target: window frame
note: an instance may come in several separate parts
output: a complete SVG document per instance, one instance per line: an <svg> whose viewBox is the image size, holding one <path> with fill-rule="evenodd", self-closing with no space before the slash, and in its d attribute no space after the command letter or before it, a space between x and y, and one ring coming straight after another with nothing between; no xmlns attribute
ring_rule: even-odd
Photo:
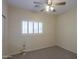
<svg viewBox="0 0 79 59"><path fill-rule="evenodd" d="M42 34L43 32L43 23L41 22L35 21L29 21L23 20L25 21L22 21L22 35L23 34ZM32 30L33 32L31 33L29 33L29 22L32 22ZM23 22L27 22L27 27L26 25L27 29L27 33L26 32L24 33L23 29L25 29L23 27L25 27L25 25L23 25ZM36 26L38 27L37 32L37 33L34 32L34 30L35 30L34 27L35 22L39 25ZM39 27L40 25L38 24L41 23L42 24L42 28L40 33L39 31L40 30Z"/></svg>

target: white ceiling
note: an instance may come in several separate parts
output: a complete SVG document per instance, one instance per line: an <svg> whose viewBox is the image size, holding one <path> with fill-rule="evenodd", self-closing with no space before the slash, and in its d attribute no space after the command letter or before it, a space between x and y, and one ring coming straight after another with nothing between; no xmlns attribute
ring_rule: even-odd
<svg viewBox="0 0 79 59"><path fill-rule="evenodd" d="M10 5L17 6L17 7L24 8L28 10L39 12L40 10L41 9L45 6L43 6L39 8L35 8L34 6L36 5L33 3L34 1L44 3L47 1L45 0L8 0L8 2ZM75 0L53 0L53 2L60 2L65 1L66 3L66 5L62 6L57 6L55 7L56 11L57 12L52 12L52 14L59 14L63 13L67 11L73 7L76 7L77 1Z"/></svg>

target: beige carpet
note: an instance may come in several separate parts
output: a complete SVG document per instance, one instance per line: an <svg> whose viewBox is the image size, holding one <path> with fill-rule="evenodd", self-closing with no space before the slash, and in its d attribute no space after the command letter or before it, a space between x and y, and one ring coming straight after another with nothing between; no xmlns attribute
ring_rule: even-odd
<svg viewBox="0 0 79 59"><path fill-rule="evenodd" d="M76 54L73 53L69 51L64 49L57 46L55 46L53 47L47 48L35 51L29 52L28 51L25 55L17 54L19 55L15 55L12 57L7 59L77 59L77 58Z"/></svg>

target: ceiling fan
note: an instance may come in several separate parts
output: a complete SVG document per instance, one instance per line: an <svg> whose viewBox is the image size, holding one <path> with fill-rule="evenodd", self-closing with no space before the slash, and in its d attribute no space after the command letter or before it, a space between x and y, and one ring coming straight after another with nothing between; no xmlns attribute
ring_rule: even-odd
<svg viewBox="0 0 79 59"><path fill-rule="evenodd" d="M55 6L59 6L64 5L67 3L65 2L54 3L52 0L47 0L46 3L36 2L37 1L32 2L35 4L35 7L40 7L40 5L45 5L45 7L39 11L43 11L42 12L46 10L47 11L51 11L56 12Z"/></svg>

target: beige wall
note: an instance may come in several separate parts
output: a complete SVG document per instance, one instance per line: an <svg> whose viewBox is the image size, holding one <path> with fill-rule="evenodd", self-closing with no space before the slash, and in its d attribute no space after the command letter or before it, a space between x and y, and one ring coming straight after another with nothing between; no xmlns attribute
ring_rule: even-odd
<svg viewBox="0 0 79 59"><path fill-rule="evenodd" d="M26 43L26 51L34 50L48 47L56 45L55 44L55 16L53 15L54 16L41 13L38 13L27 11L26 10L13 7L9 7L9 16L8 14L9 20L8 18L9 22L8 24L9 28L8 26L9 32L8 30L9 34L9 54L14 54L18 52L19 52L19 51L22 47L22 45L25 41ZM22 32L22 22L23 20L38 21L43 23L43 34L37 34L33 35L35 34L31 35L32 34L28 35L24 35L20 32Z"/></svg>
<svg viewBox="0 0 79 59"><path fill-rule="evenodd" d="M72 8L74 9L72 9L69 11L61 15L59 15L57 20L56 21L56 39L57 45L62 47L66 49L76 53L77 52L76 48L77 50L77 17L76 13L77 15L76 9Z"/></svg>

